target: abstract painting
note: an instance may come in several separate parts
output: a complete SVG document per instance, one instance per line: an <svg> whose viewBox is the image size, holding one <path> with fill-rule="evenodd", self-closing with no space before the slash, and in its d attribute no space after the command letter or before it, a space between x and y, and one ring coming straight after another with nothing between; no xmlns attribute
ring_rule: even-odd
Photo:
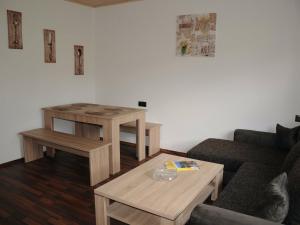
<svg viewBox="0 0 300 225"><path fill-rule="evenodd" d="M178 16L177 21L177 45L176 54L179 56L195 56L214 57L215 55L216 28L216 24L217 14L215 13L207 13L209 14L195 15L186 15Z"/></svg>

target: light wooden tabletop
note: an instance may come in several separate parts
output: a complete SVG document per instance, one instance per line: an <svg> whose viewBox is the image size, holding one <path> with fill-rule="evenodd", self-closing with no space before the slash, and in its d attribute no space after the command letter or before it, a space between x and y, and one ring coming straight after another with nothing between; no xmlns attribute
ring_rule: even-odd
<svg viewBox="0 0 300 225"><path fill-rule="evenodd" d="M126 107L112 106L101 105L88 103L77 103L73 104L64 105L49 107L43 108L44 111L49 111L62 113L66 113L80 115L95 117L109 119L117 118L128 114L142 111L146 111L143 109Z"/></svg>
<svg viewBox="0 0 300 225"><path fill-rule="evenodd" d="M108 198L133 207L140 209L165 218L172 220L176 219L184 210L208 184L210 184L217 174L223 170L223 165L201 161L195 160L200 167L200 171L194 171L178 172L178 177L172 181L156 181L151 178L154 170L161 167L166 160L181 160L188 161L192 159L166 154L162 154L132 170L127 173L96 189L95 190L95 194Z"/></svg>

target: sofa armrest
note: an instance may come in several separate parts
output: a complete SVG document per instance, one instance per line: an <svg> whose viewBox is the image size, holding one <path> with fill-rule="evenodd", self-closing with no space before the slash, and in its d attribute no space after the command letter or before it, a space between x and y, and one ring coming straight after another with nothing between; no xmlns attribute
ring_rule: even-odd
<svg viewBox="0 0 300 225"><path fill-rule="evenodd" d="M190 220L189 225L277 225L280 223L277 223L256 217L251 216L233 211L224 209L222 208L201 204L196 207L193 212Z"/></svg>
<svg viewBox="0 0 300 225"><path fill-rule="evenodd" d="M234 141L240 142L257 145L262 147L266 147L277 148L276 139L276 134L274 133L265 132L249 130L240 129L236 129L234 133Z"/></svg>

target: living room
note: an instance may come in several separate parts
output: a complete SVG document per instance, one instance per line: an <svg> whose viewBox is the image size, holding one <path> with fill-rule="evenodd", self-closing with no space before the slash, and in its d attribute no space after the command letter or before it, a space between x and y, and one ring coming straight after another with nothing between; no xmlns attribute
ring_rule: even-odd
<svg viewBox="0 0 300 225"><path fill-rule="evenodd" d="M229 0L225 1L199 0L143 0L129 1L99 0L81 1L96 7L65 0L0 0L0 41L1 67L0 86L1 103L0 200L0 224L97 224L94 201L94 190L112 181L119 175L160 156L157 152L144 160L144 147L151 137L141 138L145 133L149 136L150 132L142 128L148 124L159 124L159 152L225 165L223 191L229 187L242 166L234 161L237 156L231 151L241 148L230 142L206 142L212 138L249 143L254 140L255 144L273 146L280 131L285 134L297 136L298 129L284 129L300 126L294 119L300 110L299 102L300 38L300 2L296 0ZM22 132L46 126L45 114L54 113L52 130L72 134L76 129L76 120L57 115L51 107L77 103L98 104L122 108L138 115L131 120L141 120L133 133L122 132L109 148L118 149L121 154L109 172L114 175L100 184L90 187L89 165L85 158L59 151L54 159L48 156L25 164ZM212 15L216 15L215 34L213 55L188 55L183 46L178 53L178 40L179 16ZM212 220L221 213L205 208L210 221L190 222L196 224L275 224L270 220L257 220L240 223ZM246 161L246 157L259 158L254 162L264 164L278 160L282 165L289 152L271 154L272 160L261 153L239 156L238 161ZM298 211L296 222L285 221L288 215L279 223L295 225L300 223ZM106 134L104 125L100 133L104 141L112 141ZM10 26L8 10L17 15ZM238 129L266 132L271 135L247 132ZM47 147L47 152L58 147L56 143ZM279 174L271 172L268 183ZM288 143L291 152L295 144L289 139ZM75 75L78 61L81 75ZM47 30L51 31L48 37L48 46L45 42ZM295 204L291 194L290 209ZM179 171L174 182L180 182ZM241 208L240 214L231 216L240 220ZM10 38L16 46L9 46ZM209 207L215 203L205 201ZM22 48L15 47L22 42ZM111 224L119 224L115 219ZM159 224L172 224L165 221ZM85 122L77 117L79 123ZM213 155L206 149L212 149ZM89 111L96 111L90 106ZM233 210L229 206L224 209Z"/></svg>

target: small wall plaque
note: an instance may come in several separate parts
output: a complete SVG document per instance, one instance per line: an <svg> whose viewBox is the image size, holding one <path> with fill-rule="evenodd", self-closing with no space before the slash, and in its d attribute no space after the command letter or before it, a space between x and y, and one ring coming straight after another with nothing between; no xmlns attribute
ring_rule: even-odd
<svg viewBox="0 0 300 225"><path fill-rule="evenodd" d="M55 37L55 31L53 30L44 29L44 53L45 63L56 63L56 54Z"/></svg>
<svg viewBox="0 0 300 225"><path fill-rule="evenodd" d="M84 48L83 46L75 45L74 48L75 65L75 75L84 75Z"/></svg>
<svg viewBox="0 0 300 225"><path fill-rule="evenodd" d="M7 14L8 30L8 34L9 48L12 49L23 49L22 34L22 14L23 13L14 11L8 10L7 9Z"/></svg>

